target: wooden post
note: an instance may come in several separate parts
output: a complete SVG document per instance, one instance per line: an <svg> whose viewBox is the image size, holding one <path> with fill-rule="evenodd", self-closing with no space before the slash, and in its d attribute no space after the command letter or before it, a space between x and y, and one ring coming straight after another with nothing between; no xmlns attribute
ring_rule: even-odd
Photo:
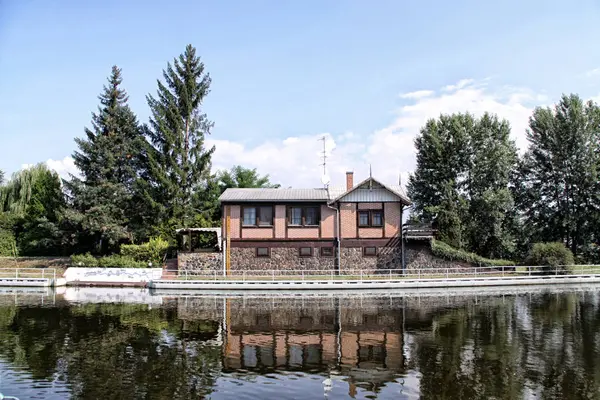
<svg viewBox="0 0 600 400"><path fill-rule="evenodd" d="M226 275L229 276L230 272L230 251L231 247L230 232L231 221L230 215L227 215L226 220L226 271Z"/></svg>

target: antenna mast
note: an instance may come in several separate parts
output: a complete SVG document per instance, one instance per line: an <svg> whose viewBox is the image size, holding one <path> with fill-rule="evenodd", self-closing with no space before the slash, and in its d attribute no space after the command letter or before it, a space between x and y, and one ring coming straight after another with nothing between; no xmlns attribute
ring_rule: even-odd
<svg viewBox="0 0 600 400"><path fill-rule="evenodd" d="M327 166L327 162L326 141L326 137L324 134L319 140L323 142L323 151L321 152L322 164L320 164L323 168L322 182L325 188L327 188L329 184L329 179L327 175L326 164Z"/></svg>
<svg viewBox="0 0 600 400"><path fill-rule="evenodd" d="M326 175L326 162L327 158L326 149L326 137L324 136L322 136L319 140L323 142L323 151L321 152L322 156L321 157L323 162L322 163L323 171L323 175Z"/></svg>

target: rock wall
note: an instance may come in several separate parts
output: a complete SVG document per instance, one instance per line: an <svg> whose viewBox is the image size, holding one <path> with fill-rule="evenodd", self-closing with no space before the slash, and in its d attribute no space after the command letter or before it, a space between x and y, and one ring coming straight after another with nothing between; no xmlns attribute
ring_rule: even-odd
<svg viewBox="0 0 600 400"><path fill-rule="evenodd" d="M223 271L222 257L222 253L216 252L178 252L178 270L181 271L190 270L215 271Z"/></svg>
<svg viewBox="0 0 600 400"><path fill-rule="evenodd" d="M318 247L313 249L313 255L308 257L300 257L298 248L292 248L274 247L270 249L270 257L257 257L255 248L233 247L231 251L231 271L261 270L275 270L282 271L299 270L303 271L326 270L334 270L335 262L335 257L321 257ZM400 270L402 266L402 258L401 247L379 247L378 255L373 257L363 256L363 249L359 247L341 247L341 271L349 272L361 270L365 273L383 273L383 270ZM469 263L444 260L433 255L429 241L409 240L405 245L406 270L459 268L467 270L474 268ZM179 271L189 270L222 271L222 253L191 253L179 252Z"/></svg>
<svg viewBox="0 0 600 400"><path fill-rule="evenodd" d="M313 255L306 257L299 257L299 248L280 248L274 247L270 249L270 257L257 257L255 248L231 248L231 270L279 270L283 271L296 270L333 270L335 257L322 257L319 252L319 248L313 248Z"/></svg>

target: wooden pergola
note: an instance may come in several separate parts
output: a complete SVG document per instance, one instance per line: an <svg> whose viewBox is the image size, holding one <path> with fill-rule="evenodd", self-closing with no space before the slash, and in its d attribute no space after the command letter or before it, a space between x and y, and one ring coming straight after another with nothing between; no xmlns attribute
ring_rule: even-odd
<svg viewBox="0 0 600 400"><path fill-rule="evenodd" d="M211 227L207 228L181 228L176 230L176 233L182 237L182 250L192 252L201 251L199 247L194 247L193 242L194 244L193 237L195 236L197 237L200 233L205 232L211 232L216 235L217 243L217 249L220 251L222 248L221 227Z"/></svg>

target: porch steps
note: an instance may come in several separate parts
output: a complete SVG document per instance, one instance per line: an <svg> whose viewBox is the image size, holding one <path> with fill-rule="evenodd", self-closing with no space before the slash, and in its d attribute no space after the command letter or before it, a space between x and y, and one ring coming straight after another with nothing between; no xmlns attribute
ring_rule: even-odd
<svg viewBox="0 0 600 400"><path fill-rule="evenodd" d="M174 259L167 259L163 268L161 279L176 279L178 275L178 262L177 258L172 258Z"/></svg>

